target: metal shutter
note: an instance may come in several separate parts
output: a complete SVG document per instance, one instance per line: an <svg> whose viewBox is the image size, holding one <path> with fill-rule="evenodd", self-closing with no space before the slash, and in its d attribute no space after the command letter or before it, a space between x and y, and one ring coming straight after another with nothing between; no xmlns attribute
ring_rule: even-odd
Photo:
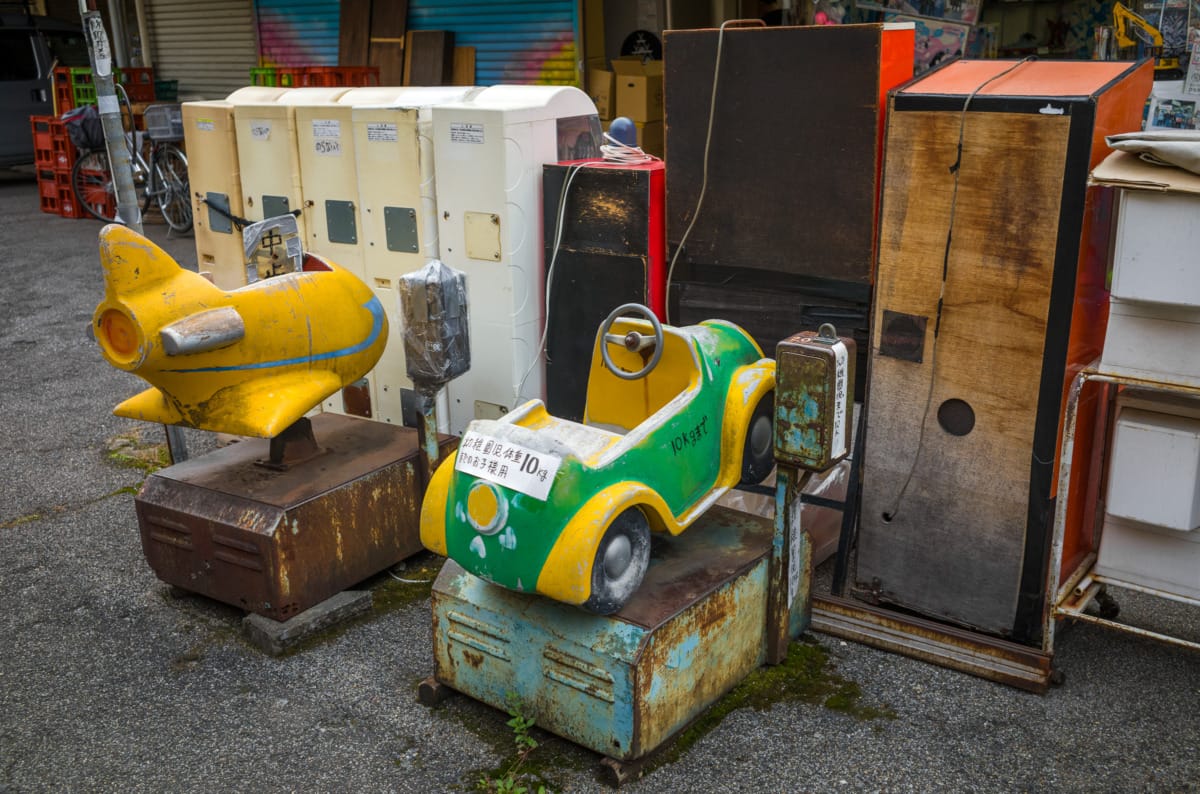
<svg viewBox="0 0 1200 794"><path fill-rule="evenodd" d="M503 2L488 2L484 0L409 0L408 30L445 30L454 32L456 46L472 46L476 48L476 84L563 84L578 85L576 35L578 20L576 0L507 0Z"/></svg>
<svg viewBox="0 0 1200 794"><path fill-rule="evenodd" d="M179 81L180 99L222 99L232 91L249 83L249 69L258 65L252 0L211 0L201 3L190 0L149 0L146 10L156 77Z"/></svg>
<svg viewBox="0 0 1200 794"><path fill-rule="evenodd" d="M339 0L255 0L259 40L259 48L264 66L338 66L339 22Z"/></svg>

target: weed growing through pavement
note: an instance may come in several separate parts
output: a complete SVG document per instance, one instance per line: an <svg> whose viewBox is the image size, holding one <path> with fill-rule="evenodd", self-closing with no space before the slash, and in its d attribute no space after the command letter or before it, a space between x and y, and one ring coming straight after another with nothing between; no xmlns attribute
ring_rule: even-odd
<svg viewBox="0 0 1200 794"><path fill-rule="evenodd" d="M536 789L532 788L527 778L521 771L531 753L540 745L529 733L535 723L533 719L525 715L523 705L515 693L509 692L506 697L507 711L511 718L505 723L512 729L515 754L507 768L503 769L499 777L493 777L485 774L478 782L476 790L501 794L549 794L545 785L537 784Z"/></svg>

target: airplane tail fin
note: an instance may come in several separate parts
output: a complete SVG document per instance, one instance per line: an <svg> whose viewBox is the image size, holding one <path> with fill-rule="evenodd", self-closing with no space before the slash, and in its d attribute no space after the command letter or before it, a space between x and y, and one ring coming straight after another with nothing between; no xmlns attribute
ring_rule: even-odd
<svg viewBox="0 0 1200 794"><path fill-rule="evenodd" d="M187 271L183 270L166 252L148 239L124 226L117 224L109 224L100 231L100 256L107 291L111 295L121 296L145 290ZM203 282L210 290L219 290L197 274L193 274L198 282Z"/></svg>

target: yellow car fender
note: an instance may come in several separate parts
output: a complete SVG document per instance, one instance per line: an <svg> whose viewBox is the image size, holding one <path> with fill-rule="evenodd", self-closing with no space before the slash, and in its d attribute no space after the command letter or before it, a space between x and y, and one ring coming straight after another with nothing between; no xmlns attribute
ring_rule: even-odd
<svg viewBox="0 0 1200 794"><path fill-rule="evenodd" d="M722 459L717 485L731 489L741 481L742 452L750 419L761 398L775 388L776 362L772 359L763 358L756 362L742 366L735 372L726 401L722 432Z"/></svg>
<svg viewBox="0 0 1200 794"><path fill-rule="evenodd" d="M420 539L425 548L439 555L447 556L446 523L446 515L449 508L448 499L448 491L454 472L457 450L449 454L437 468L424 494L420 514L419 527Z"/></svg>
<svg viewBox="0 0 1200 794"><path fill-rule="evenodd" d="M544 564L536 586L537 591L559 601L576 605L584 603L591 595L592 573L597 550L604 532L615 517L630 507L641 507L653 531L665 529L664 518L675 523L668 506L656 492L643 484L627 481L610 486L592 497L577 511L558 538ZM424 541L424 521L422 521L422 536Z"/></svg>

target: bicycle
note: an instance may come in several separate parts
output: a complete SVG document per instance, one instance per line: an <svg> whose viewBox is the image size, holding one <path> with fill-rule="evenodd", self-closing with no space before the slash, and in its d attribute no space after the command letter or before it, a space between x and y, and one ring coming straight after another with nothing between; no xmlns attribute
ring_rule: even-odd
<svg viewBox="0 0 1200 794"><path fill-rule="evenodd" d="M189 231L193 224L186 155L174 143L183 139L182 112L177 104L148 105L144 113L147 155L143 156L142 147L134 146L135 135L127 130L125 137L133 165L135 185L141 194L141 210L143 214L154 204L159 209L170 230L182 233ZM106 148L92 139L90 146L82 149L72 169L72 189L77 202L89 215L106 222L116 222L116 193ZM117 89L129 119L133 119L132 109L125 91L118 85Z"/></svg>

